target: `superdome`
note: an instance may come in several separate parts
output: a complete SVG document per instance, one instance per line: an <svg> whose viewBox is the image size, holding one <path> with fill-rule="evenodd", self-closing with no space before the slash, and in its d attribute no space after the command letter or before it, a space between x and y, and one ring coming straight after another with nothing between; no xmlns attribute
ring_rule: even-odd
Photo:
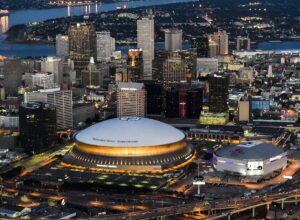
<svg viewBox="0 0 300 220"><path fill-rule="evenodd" d="M75 136L75 145L65 157L63 162L67 165L95 169L128 172L163 172L183 166L190 162L193 158L195 153L192 146L187 144L185 134L181 131L167 124L151 119L135 117L123 117L104 121L89 127L79 132Z"/></svg>
<svg viewBox="0 0 300 220"><path fill-rule="evenodd" d="M93 125L82 131L78 133L75 137L76 141L87 144L94 145L102 145L114 147L120 147L129 146L133 147L148 146L162 145L177 142L185 139L185 134L177 129L167 124L154 120L145 118L127 117L117 118L109 120Z"/></svg>

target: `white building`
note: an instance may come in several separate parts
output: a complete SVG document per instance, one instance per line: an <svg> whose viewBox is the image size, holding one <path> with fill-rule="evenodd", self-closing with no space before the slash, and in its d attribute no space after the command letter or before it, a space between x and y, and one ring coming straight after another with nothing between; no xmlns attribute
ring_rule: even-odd
<svg viewBox="0 0 300 220"><path fill-rule="evenodd" d="M68 56L69 52L69 39L67 35L63 35L59 34L60 35L56 35L56 55L61 57Z"/></svg>
<svg viewBox="0 0 300 220"><path fill-rule="evenodd" d="M25 81L25 85L32 89L37 88L49 89L54 87L55 85L55 79L54 74L50 73L25 73L24 75Z"/></svg>
<svg viewBox="0 0 300 220"><path fill-rule="evenodd" d="M154 19L151 17L145 17L137 21L137 47L143 50L143 55L144 75L144 79L152 79L152 62L154 58Z"/></svg>
<svg viewBox="0 0 300 220"><path fill-rule="evenodd" d="M170 52L179 51L177 50L182 50L182 30L176 29L177 28L173 28L171 29L167 29L163 32L165 32L165 49Z"/></svg>
<svg viewBox="0 0 300 220"><path fill-rule="evenodd" d="M117 116L120 117L127 116L144 117L145 115L145 98L146 92L143 83L133 83L119 82L117 85Z"/></svg>
<svg viewBox="0 0 300 220"><path fill-rule="evenodd" d="M115 39L110 36L110 32L106 31L101 31L103 32L96 32L97 53L97 61L102 62L109 62L111 59L112 54L115 50Z"/></svg>
<svg viewBox="0 0 300 220"><path fill-rule="evenodd" d="M58 57L48 57L41 60L41 72L46 73L53 73L55 77L55 84L60 85L63 81L63 62L62 58Z"/></svg>
<svg viewBox="0 0 300 220"><path fill-rule="evenodd" d="M196 69L197 75L205 76L211 73L217 72L218 70L218 59L216 58L197 58L197 62Z"/></svg>
<svg viewBox="0 0 300 220"><path fill-rule="evenodd" d="M55 88L51 89L46 89L40 90L33 92L26 92L24 95L24 101L25 103L34 102L39 102L48 103L54 105L56 109L57 124L57 128L60 129L68 129L73 127L73 112L72 91L70 90L65 90L61 91L60 88Z"/></svg>

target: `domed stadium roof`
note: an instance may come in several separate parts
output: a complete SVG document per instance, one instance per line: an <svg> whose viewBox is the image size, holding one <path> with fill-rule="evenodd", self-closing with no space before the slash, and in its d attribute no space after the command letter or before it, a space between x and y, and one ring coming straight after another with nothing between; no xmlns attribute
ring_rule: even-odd
<svg viewBox="0 0 300 220"><path fill-rule="evenodd" d="M174 143L185 139L185 134L181 131L167 124L154 120L145 118L133 117L124 117L120 118L116 118L104 121L91 126L79 132L75 136L75 141L85 144L98 146L121 147L138 147L164 145Z"/></svg>

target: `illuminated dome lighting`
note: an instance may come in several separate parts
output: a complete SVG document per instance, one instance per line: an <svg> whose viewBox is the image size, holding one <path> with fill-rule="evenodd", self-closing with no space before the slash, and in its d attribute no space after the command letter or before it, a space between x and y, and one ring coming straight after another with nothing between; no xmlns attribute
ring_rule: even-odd
<svg viewBox="0 0 300 220"><path fill-rule="evenodd" d="M181 131L167 124L152 119L133 117L123 117L108 120L91 126L79 132L75 136L75 145L65 157L64 160L65 165L74 166L85 168L127 172L163 172L183 166L190 162L193 158L195 153L192 146L187 144L185 134Z"/></svg>

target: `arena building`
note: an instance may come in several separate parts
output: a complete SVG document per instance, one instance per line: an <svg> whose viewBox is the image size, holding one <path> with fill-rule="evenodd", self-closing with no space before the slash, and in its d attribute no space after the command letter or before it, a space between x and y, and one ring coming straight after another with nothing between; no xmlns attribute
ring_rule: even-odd
<svg viewBox="0 0 300 220"><path fill-rule="evenodd" d="M165 172L185 166L195 158L195 152L192 146L187 144L185 134L181 131L167 124L151 119L135 117L122 117L108 120L95 124L79 132L74 136L75 142L74 146L64 158L63 165L69 166L99 170L122 172Z"/></svg>
<svg viewBox="0 0 300 220"><path fill-rule="evenodd" d="M271 144L261 142L257 141L252 141L250 142L244 142L238 145L229 146L219 150L214 153L213 158L213 163L214 167L217 171L226 172L230 174L244 176L253 176L262 177L271 176L276 173L281 172L281 170L285 168L287 164L287 156L283 149L277 147Z"/></svg>

